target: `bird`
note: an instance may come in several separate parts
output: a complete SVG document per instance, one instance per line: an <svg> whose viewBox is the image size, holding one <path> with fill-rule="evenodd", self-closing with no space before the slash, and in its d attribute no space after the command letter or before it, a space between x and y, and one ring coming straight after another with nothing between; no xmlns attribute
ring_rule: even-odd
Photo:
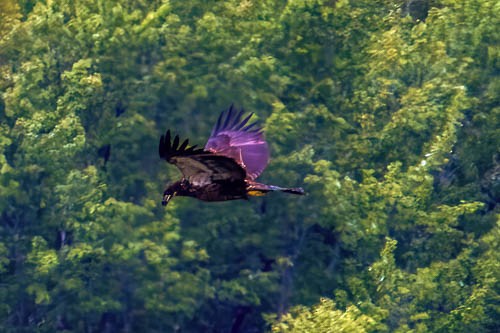
<svg viewBox="0 0 500 333"><path fill-rule="evenodd" d="M189 139L185 139L182 144L178 134L172 138L172 133L169 129L161 136L159 144L159 154L160 158L177 167L183 175L181 179L168 185L163 194L162 205L166 206L173 197L180 196L191 197L208 202L244 199L254 196L262 196L274 191L279 191L299 195L306 194L301 187L287 188L259 183L255 180L264 170L269 162L270 155L268 145L264 138L263 129L255 122L250 122L253 112L243 118L244 112L242 108L239 112L232 104L227 110L222 111L204 148L197 148L197 145L189 146Z"/></svg>

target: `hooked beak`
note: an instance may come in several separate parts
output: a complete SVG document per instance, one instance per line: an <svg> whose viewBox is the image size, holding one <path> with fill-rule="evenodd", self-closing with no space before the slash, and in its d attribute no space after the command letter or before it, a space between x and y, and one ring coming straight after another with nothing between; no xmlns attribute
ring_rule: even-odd
<svg viewBox="0 0 500 333"><path fill-rule="evenodd" d="M165 206L166 206L173 196L172 194L168 194L164 195L162 202L162 205Z"/></svg>

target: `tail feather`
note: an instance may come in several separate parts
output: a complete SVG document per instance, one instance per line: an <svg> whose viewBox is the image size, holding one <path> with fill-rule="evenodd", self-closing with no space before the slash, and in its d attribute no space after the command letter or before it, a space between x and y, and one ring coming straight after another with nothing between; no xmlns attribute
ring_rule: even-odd
<svg viewBox="0 0 500 333"><path fill-rule="evenodd" d="M296 188L283 188L278 186L262 184L260 183L253 182L248 186L247 190L249 195L254 196L262 195L268 192L274 191L278 191L299 195L304 195L305 191L301 188L300 187Z"/></svg>
<svg viewBox="0 0 500 333"><path fill-rule="evenodd" d="M284 188L279 190L286 193L289 193L299 195L304 195L305 193L303 189L299 187L297 188Z"/></svg>

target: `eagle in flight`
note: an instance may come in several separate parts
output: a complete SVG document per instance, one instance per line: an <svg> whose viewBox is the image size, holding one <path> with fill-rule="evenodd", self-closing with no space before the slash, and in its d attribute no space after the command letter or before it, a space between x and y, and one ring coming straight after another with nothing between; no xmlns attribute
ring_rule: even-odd
<svg viewBox="0 0 500 333"><path fill-rule="evenodd" d="M203 149L189 146L188 138L181 143L178 134L173 139L170 130L161 136L159 147L159 155L169 163L173 164L182 172L182 179L170 185L165 189L162 202L164 206L175 196L187 196L206 201L223 201L239 199L246 199L250 196L260 196L272 191L279 191L302 195L305 191L301 188L285 188L261 183L254 181L265 169L269 161L269 151L268 146L263 136L263 130L255 122L248 124L253 113L243 118L244 110L237 112L232 105L228 110L221 113L208 141Z"/></svg>

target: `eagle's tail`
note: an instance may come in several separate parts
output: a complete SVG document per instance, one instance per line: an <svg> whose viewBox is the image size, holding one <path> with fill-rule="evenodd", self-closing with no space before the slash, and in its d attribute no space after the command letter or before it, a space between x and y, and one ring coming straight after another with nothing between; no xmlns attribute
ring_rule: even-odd
<svg viewBox="0 0 500 333"><path fill-rule="evenodd" d="M268 185L254 182L252 182L248 184L247 189L247 194L250 196L260 196L264 195L269 192L274 191L278 191L299 195L304 195L305 193L303 189L301 188L284 188L272 185Z"/></svg>

